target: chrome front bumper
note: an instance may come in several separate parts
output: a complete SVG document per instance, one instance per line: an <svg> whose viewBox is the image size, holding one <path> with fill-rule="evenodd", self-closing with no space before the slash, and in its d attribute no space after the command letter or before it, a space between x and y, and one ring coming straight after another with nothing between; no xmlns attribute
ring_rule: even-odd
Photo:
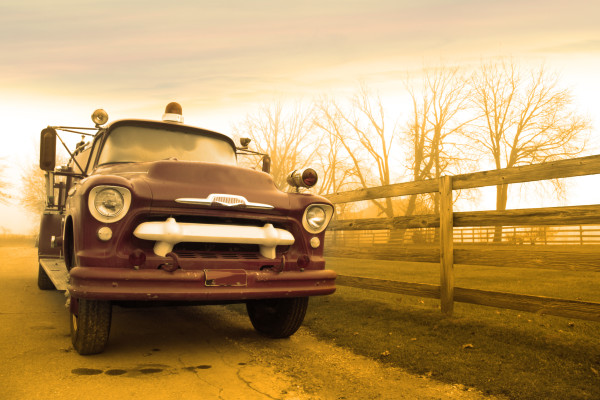
<svg viewBox="0 0 600 400"><path fill-rule="evenodd" d="M276 228L271 224L266 224L262 227L213 224L189 223L179 223L172 217L163 222L144 222L135 229L134 236L140 239L155 241L154 254L163 257L170 252L177 243L186 242L217 243L258 244L262 256L273 260L276 255L276 245L292 245L294 241L293 234L283 229Z"/></svg>

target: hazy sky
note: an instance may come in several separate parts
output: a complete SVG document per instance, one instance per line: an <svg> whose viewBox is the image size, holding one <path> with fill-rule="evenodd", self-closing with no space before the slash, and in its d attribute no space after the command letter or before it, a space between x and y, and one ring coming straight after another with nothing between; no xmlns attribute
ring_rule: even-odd
<svg viewBox="0 0 600 400"><path fill-rule="evenodd" d="M99 102L134 103L146 108L175 97L191 108L229 107L233 103L271 100L273 95L297 95L355 83L359 79L400 78L407 70L441 58L463 62L474 61L487 55L542 56L549 54L600 53L600 3L593 0L494 1L490 0L358 1L141 1L4 1L0 7L0 86L4 94L21 93L36 96L59 97L67 102L74 98L95 104Z"/></svg>
<svg viewBox="0 0 600 400"><path fill-rule="evenodd" d="M391 97L406 73L417 71L425 65L444 63L473 65L490 56L506 56L536 64L543 62L561 71L565 85L570 87L584 110L600 123L597 97L600 90L600 2L593 0L497 0L293 1L104 1L51 1L3 0L0 4L0 118L3 128L0 134L0 157L13 166L33 159L39 131L47 125L89 125L89 116L95 108L104 108L113 119L126 117L159 118L166 103L176 100L183 105L186 122L225 132L259 104L282 99L307 99L322 93L343 93L354 90L362 80ZM0 225L16 230L16 207L0 207Z"/></svg>

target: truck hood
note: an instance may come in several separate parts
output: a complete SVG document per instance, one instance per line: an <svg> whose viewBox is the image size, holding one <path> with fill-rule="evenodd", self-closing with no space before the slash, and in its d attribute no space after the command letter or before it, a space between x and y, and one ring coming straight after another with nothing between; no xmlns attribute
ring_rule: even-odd
<svg viewBox="0 0 600 400"><path fill-rule="evenodd" d="M118 175L132 181L144 180L152 194L152 208L194 208L198 205L175 202L176 199L208 199L210 195L219 194L242 196L250 203L268 204L277 210L286 210L290 208L289 195L277 189L271 176L265 173L241 167L211 163L168 160L148 163L124 164L103 167L96 172L102 174Z"/></svg>

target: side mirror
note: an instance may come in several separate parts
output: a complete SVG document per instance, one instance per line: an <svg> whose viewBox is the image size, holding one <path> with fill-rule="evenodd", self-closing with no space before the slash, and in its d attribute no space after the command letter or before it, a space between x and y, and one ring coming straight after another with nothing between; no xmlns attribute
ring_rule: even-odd
<svg viewBox="0 0 600 400"><path fill-rule="evenodd" d="M40 138L40 167L42 170L51 172L54 171L56 163L56 141L57 133L55 129L49 127L42 130Z"/></svg>
<svg viewBox="0 0 600 400"><path fill-rule="evenodd" d="M271 157L267 155L264 155L262 161L262 171L268 173L270 173L271 169Z"/></svg>

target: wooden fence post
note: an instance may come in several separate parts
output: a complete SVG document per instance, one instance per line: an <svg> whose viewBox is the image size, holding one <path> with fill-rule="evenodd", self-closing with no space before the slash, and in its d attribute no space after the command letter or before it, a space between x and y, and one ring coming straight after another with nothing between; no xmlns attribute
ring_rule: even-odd
<svg viewBox="0 0 600 400"><path fill-rule="evenodd" d="M440 203L440 273L440 289L441 309L444 314L451 316L453 312L454 292L453 247L453 203L452 176L442 176L439 181Z"/></svg>

